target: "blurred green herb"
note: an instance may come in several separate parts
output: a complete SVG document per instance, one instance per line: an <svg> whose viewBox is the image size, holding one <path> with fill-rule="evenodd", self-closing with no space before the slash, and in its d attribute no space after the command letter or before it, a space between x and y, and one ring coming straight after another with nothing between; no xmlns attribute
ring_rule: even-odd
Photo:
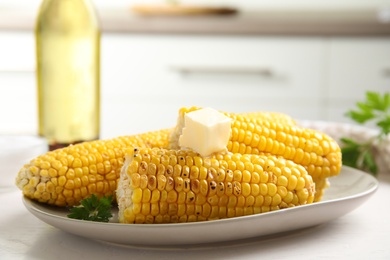
<svg viewBox="0 0 390 260"><path fill-rule="evenodd" d="M367 92L365 101L356 103L356 110L347 111L346 115L359 124L364 124L370 121L375 121L377 127L379 128L380 132L377 136L365 143L360 143L349 138L341 138L342 145L343 164L369 172L376 176L378 172L378 168L375 159L373 151L373 143L376 141L381 141L386 135L390 133L390 93L386 93L382 95L379 93L369 91Z"/></svg>
<svg viewBox="0 0 390 260"><path fill-rule="evenodd" d="M96 195L92 194L92 196L88 198L82 200L80 206L75 206L70 209L71 214L66 215L70 218L100 222L108 222L112 216L111 209L113 198L112 196L106 197L105 196L99 199Z"/></svg>

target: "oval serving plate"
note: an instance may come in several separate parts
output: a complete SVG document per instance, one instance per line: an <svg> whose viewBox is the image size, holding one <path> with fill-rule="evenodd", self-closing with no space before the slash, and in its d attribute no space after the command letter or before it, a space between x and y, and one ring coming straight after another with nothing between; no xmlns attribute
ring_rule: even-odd
<svg viewBox="0 0 390 260"><path fill-rule="evenodd" d="M175 247L232 241L278 234L311 227L331 221L348 213L360 206L375 192L378 186L378 181L370 175L355 169L343 166L341 172L338 176L330 178L330 188L326 190L324 197L321 202L254 215L211 221L189 223L161 224L120 224L117 220L117 209L113 207L113 220L109 223L103 223L71 219L67 218L68 210L45 205L24 197L23 202L27 209L39 219L55 227L67 232L84 237L105 242L130 246L165 247Z"/></svg>

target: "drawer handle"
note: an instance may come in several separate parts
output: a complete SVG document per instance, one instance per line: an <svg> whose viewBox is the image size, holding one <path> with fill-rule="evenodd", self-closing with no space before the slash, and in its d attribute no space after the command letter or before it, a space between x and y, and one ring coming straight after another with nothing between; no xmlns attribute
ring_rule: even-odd
<svg viewBox="0 0 390 260"><path fill-rule="evenodd" d="M196 74L233 74L252 75L256 75L264 77L274 77L275 73L271 69L267 68L242 67L233 67L213 66L172 66L172 69L183 75Z"/></svg>

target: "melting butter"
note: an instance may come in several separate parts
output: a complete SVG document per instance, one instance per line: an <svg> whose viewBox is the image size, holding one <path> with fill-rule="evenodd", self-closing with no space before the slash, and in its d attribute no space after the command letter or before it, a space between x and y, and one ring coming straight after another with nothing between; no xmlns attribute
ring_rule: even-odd
<svg viewBox="0 0 390 260"><path fill-rule="evenodd" d="M184 126L182 130L182 133L179 138L179 146L183 149L191 149L203 156L208 156L217 152L226 151L228 142L230 137L231 125L231 119L223 114L212 108L205 108L185 114L184 122Z"/></svg>

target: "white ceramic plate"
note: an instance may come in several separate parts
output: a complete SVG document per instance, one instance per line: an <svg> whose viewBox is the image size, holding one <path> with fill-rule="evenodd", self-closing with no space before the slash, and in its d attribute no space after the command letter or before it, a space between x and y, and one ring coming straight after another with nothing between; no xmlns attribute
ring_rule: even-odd
<svg viewBox="0 0 390 260"><path fill-rule="evenodd" d="M65 216L70 213L66 209L56 208L41 204L26 198L23 199L26 208L34 215L43 221L53 226L70 233L89 238L106 242L130 246L153 247L176 247L233 241L257 237L263 237L315 226L335 219L355 209L363 203L376 191L378 184L377 180L369 174L344 166L339 176L330 178L331 186L327 189L323 200L317 203L271 212L248 216L205 222L169 224L117 224L117 210L113 208L114 216L111 223L103 223L70 219Z"/></svg>

